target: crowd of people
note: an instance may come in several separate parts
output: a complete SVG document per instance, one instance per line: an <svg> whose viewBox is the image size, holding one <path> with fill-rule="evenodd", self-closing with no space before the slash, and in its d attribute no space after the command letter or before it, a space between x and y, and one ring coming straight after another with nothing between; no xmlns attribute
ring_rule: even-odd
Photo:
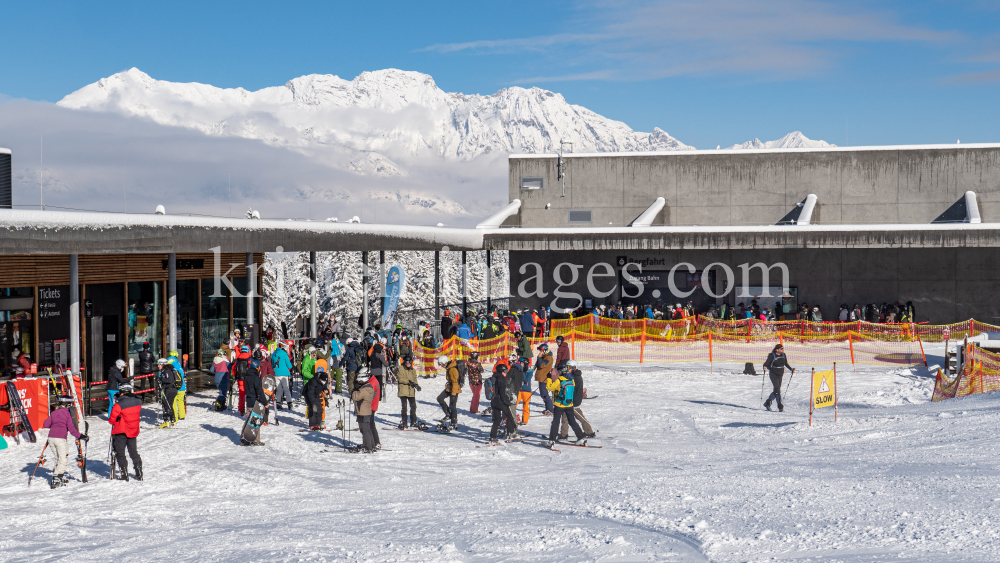
<svg viewBox="0 0 1000 563"><path fill-rule="evenodd" d="M872 323L894 324L915 322L915 308L911 300L902 305L897 301L892 304L883 301L882 306L872 303L862 306L858 304L851 306L845 303L841 305L837 316L827 317L819 305L810 306L807 302L799 305L794 313L786 313L781 302L775 302L772 308L759 304L755 298L747 304L741 302L733 306L725 304L711 307L705 317L723 320L737 320L750 319L764 321L850 322L861 321Z"/></svg>

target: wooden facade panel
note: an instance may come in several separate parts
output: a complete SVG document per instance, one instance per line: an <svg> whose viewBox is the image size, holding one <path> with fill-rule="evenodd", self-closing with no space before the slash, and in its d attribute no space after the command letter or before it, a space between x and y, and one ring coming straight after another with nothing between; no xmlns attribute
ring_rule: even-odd
<svg viewBox="0 0 1000 563"><path fill-rule="evenodd" d="M168 277L168 271L163 265L168 256L165 252L151 254L83 255L79 257L79 283L105 283L131 281L165 281ZM69 255L6 255L0 257L0 287L14 287L64 285L69 284ZM177 279L184 280L213 278L215 274L214 253L177 254L177 260L188 262L177 270ZM246 277L245 253L221 254L221 274L228 272L229 277ZM264 253L254 253L254 262L263 265ZM195 260L202 260L201 268L189 268ZM232 263L240 264L229 272Z"/></svg>

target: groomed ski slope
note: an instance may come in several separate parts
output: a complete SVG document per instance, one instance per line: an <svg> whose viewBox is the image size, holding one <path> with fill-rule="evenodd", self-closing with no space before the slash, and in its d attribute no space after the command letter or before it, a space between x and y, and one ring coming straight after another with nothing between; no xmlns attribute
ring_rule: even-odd
<svg viewBox="0 0 1000 563"><path fill-rule="evenodd" d="M264 448L239 447L237 417L208 411L211 394L191 396L188 418L175 430L152 428L159 409L145 409L139 443L147 479L143 482L108 482L107 450L110 426L91 418L90 484L82 484L73 465L69 487L51 492L46 484L52 460L29 490L25 483L42 444L13 447L1 453L0 561L699 561L1000 561L1000 492L997 488L997 396L989 395L930 403L933 378L927 369L846 368L840 371L840 421L834 424L832 408L820 411L811 429L807 424L808 379L802 370L793 378L784 414L760 409L761 377L740 375L743 366L671 366L585 366L586 387L595 398L582 407L599 432L601 450L562 446L560 454L526 442L476 449L488 436L488 419L468 415L469 392L462 393L459 431L450 435L381 430L385 451L373 455L341 454L340 434L300 433L305 419L282 412L280 426L263 428ZM421 381L418 412L425 421L441 417L434 398L445 383L441 377ZM380 409L380 429L398 423L398 402L390 396ZM533 415L527 430L546 432L550 419ZM532 410L542 411L536 395Z"/></svg>

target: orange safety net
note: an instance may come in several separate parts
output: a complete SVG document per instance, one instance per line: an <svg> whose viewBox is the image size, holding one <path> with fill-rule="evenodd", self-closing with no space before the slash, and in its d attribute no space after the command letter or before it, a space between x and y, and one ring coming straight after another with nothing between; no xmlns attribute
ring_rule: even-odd
<svg viewBox="0 0 1000 563"><path fill-rule="evenodd" d="M1000 389L1000 355L986 351L972 344L966 345L965 363L959 373L954 379L950 379L939 369L932 400L936 402L952 398L992 392Z"/></svg>

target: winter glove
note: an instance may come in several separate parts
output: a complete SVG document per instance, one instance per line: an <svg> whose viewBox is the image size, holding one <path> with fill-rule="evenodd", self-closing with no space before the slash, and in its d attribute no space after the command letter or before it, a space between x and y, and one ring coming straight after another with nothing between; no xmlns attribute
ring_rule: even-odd
<svg viewBox="0 0 1000 563"><path fill-rule="evenodd" d="M418 384L414 383L413 385L417 391L421 391L421 387Z"/></svg>
<svg viewBox="0 0 1000 563"><path fill-rule="evenodd" d="M84 442L88 442L89 440L89 436L86 434L81 434L80 439L84 441Z"/></svg>

